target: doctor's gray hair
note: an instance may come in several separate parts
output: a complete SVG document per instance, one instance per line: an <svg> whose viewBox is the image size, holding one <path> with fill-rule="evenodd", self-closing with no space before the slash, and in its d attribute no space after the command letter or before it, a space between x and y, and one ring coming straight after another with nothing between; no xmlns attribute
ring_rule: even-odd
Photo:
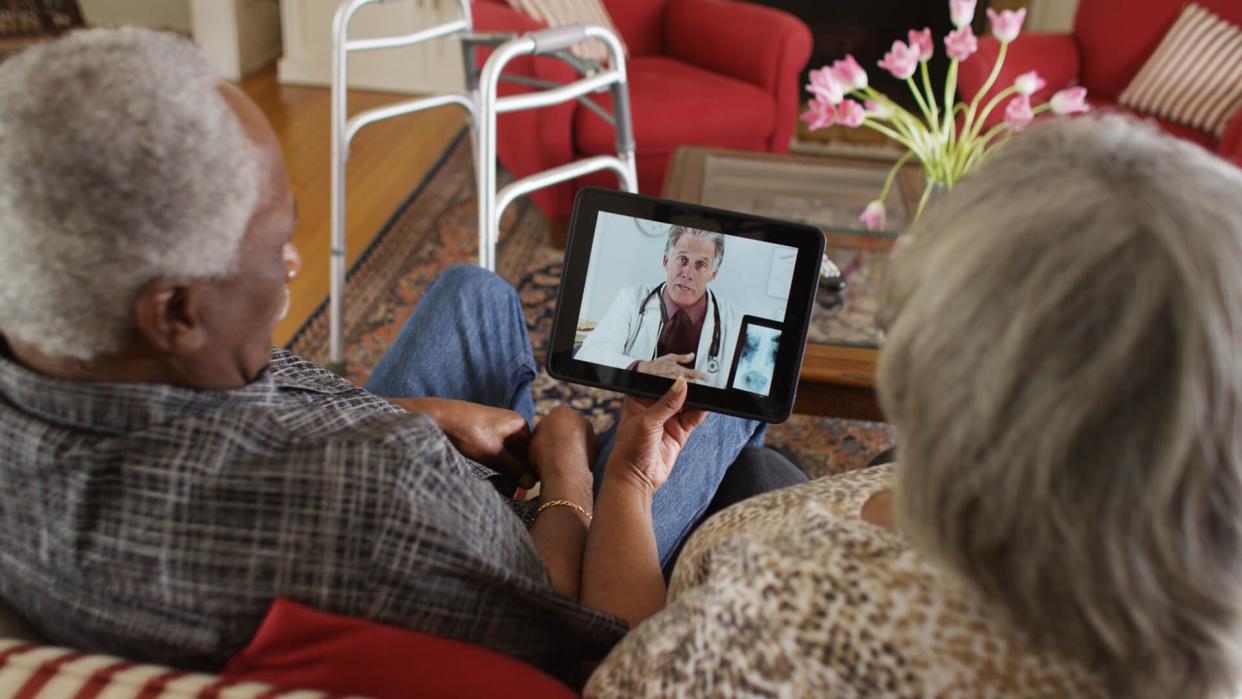
<svg viewBox="0 0 1242 699"><path fill-rule="evenodd" d="M715 254L712 271L718 271L723 261L725 242L724 234L674 224L670 229L664 253L664 257L670 257L678 240L684 235L693 235L714 244Z"/></svg>
<svg viewBox="0 0 1242 699"><path fill-rule="evenodd" d="M1242 172L1199 147L1165 135L1152 125L1114 116L1052 120L1016 137L918 220L887 273L888 336L880 359L879 386L884 411L897 428L901 450L896 499L899 526L920 549L982 591L1039 648L1067 658L1105 681L1111 697L1235 697L1242 670L1242 259Z"/></svg>
<svg viewBox="0 0 1242 699"><path fill-rule="evenodd" d="M187 40L168 34L128 28L74 32L66 38L36 46L0 64L0 332L50 355L87 360L122 349L133 329L133 301L144 284L157 277L191 279L228 275L235 267L239 244L257 200L260 173L259 154L218 89L220 83L197 48Z"/></svg>

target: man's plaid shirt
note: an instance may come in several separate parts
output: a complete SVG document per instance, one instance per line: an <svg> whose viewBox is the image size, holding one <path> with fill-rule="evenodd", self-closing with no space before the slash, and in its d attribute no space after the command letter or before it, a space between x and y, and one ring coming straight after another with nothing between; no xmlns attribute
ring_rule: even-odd
<svg viewBox="0 0 1242 699"><path fill-rule="evenodd" d="M547 668L603 653L625 632L624 623L554 593L526 528L506 503L426 416L407 413L280 349L258 380L239 390L209 393L153 384L106 384L55 381L17 365L0 342L0 596L50 639L77 648L193 668L216 668L249 641L274 598L284 596L323 610L477 643Z"/></svg>

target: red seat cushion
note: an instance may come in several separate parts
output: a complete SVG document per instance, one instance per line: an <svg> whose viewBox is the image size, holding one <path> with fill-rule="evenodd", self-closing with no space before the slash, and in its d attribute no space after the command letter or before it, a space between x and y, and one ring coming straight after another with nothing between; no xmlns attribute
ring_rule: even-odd
<svg viewBox="0 0 1242 699"><path fill-rule="evenodd" d="M629 90L636 141L645 155L659 154L666 156L681 145L694 145L765 150L774 128L775 100L770 93L752 84L663 56L646 56L633 58L628 65ZM594 155L615 153L615 129L589 109L579 108L574 116L575 146L581 154ZM601 104L611 111L612 103L610 94L596 95Z"/></svg>
<svg viewBox="0 0 1242 699"><path fill-rule="evenodd" d="M364 695L378 699L408 697L459 698L501 696L508 697L566 699L578 696L566 686L534 667L479 646L379 624L315 611L285 599L275 601L251 643L229 662L221 674L233 680L250 680L285 686L307 687L339 694Z"/></svg>

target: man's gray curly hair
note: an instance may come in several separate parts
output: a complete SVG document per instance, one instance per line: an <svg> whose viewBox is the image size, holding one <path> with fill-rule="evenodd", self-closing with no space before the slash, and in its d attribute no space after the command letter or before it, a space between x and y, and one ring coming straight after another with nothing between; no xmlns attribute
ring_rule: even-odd
<svg viewBox="0 0 1242 699"><path fill-rule="evenodd" d="M141 286L155 278L197 279L226 275L234 268L240 241L256 203L260 174L259 155L218 89L219 81L192 43L170 34L127 28L75 32L66 38L34 47L0 64L0 332L50 355L87 360L122 349L133 326L132 303Z"/></svg>
<svg viewBox="0 0 1242 699"><path fill-rule="evenodd" d="M892 316L878 371L883 410L897 427L902 451L896 498L899 524L921 550L944 562L992 600L1038 645L1074 659L1106 681L1112 697L1235 697L1242 674L1242 234L1242 172L1193 144L1169 137L1151 125L1117 117L1053 120L1015 138L920 219L887 271L885 305Z"/></svg>
<svg viewBox="0 0 1242 699"><path fill-rule="evenodd" d="M680 238L684 235L693 235L714 244L715 253L712 270L714 272L718 271L723 261L725 249L725 238L723 234L674 224L670 229L667 240L664 256L671 257L675 246Z"/></svg>

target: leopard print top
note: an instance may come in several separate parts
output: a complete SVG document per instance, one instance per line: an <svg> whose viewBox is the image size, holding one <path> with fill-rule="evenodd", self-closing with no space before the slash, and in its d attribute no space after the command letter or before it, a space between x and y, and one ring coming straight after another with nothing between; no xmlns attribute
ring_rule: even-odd
<svg viewBox="0 0 1242 699"><path fill-rule="evenodd" d="M670 586L668 607L630 632L590 678L585 695L600 698L646 696L671 697L761 696L768 697L1104 697L1101 680L1073 662L1037 652L980 596L922 558L902 535L864 522L857 514L869 496L889 483L892 468L882 465L759 496L719 513L700 528L681 554Z"/></svg>

